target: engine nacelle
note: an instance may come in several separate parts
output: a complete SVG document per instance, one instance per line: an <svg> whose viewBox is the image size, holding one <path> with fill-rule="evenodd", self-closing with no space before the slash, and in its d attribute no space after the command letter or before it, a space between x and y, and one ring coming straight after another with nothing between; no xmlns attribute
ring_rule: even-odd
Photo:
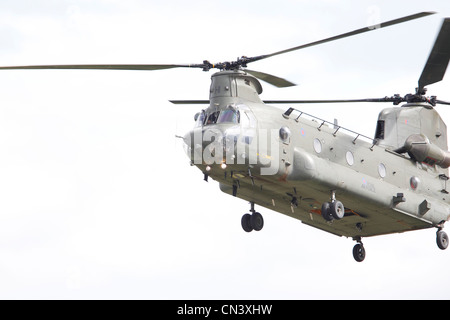
<svg viewBox="0 0 450 320"><path fill-rule="evenodd" d="M401 148L401 151L406 152L414 159L417 161L425 163L432 166L437 165L443 168L448 168L450 165L450 153L443 150L429 141L428 137L422 134L414 134L409 136L406 140L403 148Z"/></svg>

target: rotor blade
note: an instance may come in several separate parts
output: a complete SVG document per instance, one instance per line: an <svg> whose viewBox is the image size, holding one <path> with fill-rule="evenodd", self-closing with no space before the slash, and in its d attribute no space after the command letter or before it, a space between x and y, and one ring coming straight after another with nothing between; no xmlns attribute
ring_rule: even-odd
<svg viewBox="0 0 450 320"><path fill-rule="evenodd" d="M450 105L450 102L445 101L441 100L436 100L436 102L437 104Z"/></svg>
<svg viewBox="0 0 450 320"><path fill-rule="evenodd" d="M355 99L351 99L329 100L264 100L263 102L266 104L312 104L317 103L317 104L321 103L325 104L326 103L356 103L367 102L371 103L376 102L374 103L391 102L404 102L403 98L399 96L395 97L396 96L392 97L377 98ZM210 100L169 100L169 102L179 105L180 104L192 105L201 104L210 104ZM435 100L436 104L450 105L450 102L445 101L441 100Z"/></svg>
<svg viewBox="0 0 450 320"><path fill-rule="evenodd" d="M421 91L426 86L438 82L442 80L446 71L450 58L450 18L445 18L441 28L425 66L420 77L419 82L419 90Z"/></svg>
<svg viewBox="0 0 450 320"><path fill-rule="evenodd" d="M199 104L210 104L210 101L208 100L168 100L173 104L186 104L190 105Z"/></svg>
<svg viewBox="0 0 450 320"><path fill-rule="evenodd" d="M298 104L321 103L338 103L369 102L393 102L392 98L387 97L383 98L379 98L357 99L352 99L330 100L264 100L263 102L266 104ZM174 104L209 104L211 100L170 100L168 101Z"/></svg>
<svg viewBox="0 0 450 320"><path fill-rule="evenodd" d="M249 73L257 78L273 85L279 88L286 87L296 86L297 85L285 79L278 77L265 73L262 72L245 69L245 72Z"/></svg>
<svg viewBox="0 0 450 320"><path fill-rule="evenodd" d="M0 69L6 70L15 69L80 69L103 70L157 70L177 68L201 68L204 66L199 64L187 65L163 64L110 64L106 65L92 64L86 65L42 65L20 66L12 66L0 67Z"/></svg>
<svg viewBox="0 0 450 320"><path fill-rule="evenodd" d="M374 102L372 101L367 101L370 100L377 100L375 99L360 99L356 100L357 99L353 100L264 100L263 102L266 104L295 104L318 103L333 103L354 102ZM170 100L168 101L174 104L185 104L189 105L198 104L209 104L211 100ZM384 101L375 101L378 102L388 102L390 101L386 101L382 100Z"/></svg>
<svg viewBox="0 0 450 320"><path fill-rule="evenodd" d="M349 32L328 38L310 43L291 48L266 55L261 56L253 58L251 62L260 60L286 53L317 45L348 37L367 32L386 27L416 19L431 15L437 12L422 12L401 18L400 18L375 25L359 29Z"/></svg>
<svg viewBox="0 0 450 320"><path fill-rule="evenodd" d="M394 98L389 97L385 97L383 98L378 98L356 99L352 99L330 100L264 100L264 103L269 104L303 104L324 103L346 103L367 102L394 102Z"/></svg>

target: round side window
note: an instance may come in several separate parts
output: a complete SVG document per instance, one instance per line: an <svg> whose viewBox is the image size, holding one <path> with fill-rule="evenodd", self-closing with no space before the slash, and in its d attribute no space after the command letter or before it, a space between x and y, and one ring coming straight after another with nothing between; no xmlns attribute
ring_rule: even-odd
<svg viewBox="0 0 450 320"><path fill-rule="evenodd" d="M284 142L288 142L289 139L291 135L290 129L286 127L282 127L281 129L280 127L279 133L280 139Z"/></svg>
<svg viewBox="0 0 450 320"><path fill-rule="evenodd" d="M381 162L378 166L378 172L381 178L382 176L382 178L386 177L386 168L384 164L382 163Z"/></svg>
<svg viewBox="0 0 450 320"><path fill-rule="evenodd" d="M414 176L412 177L411 177L410 181L410 185L413 190L416 190L420 182L419 178Z"/></svg>
<svg viewBox="0 0 450 320"><path fill-rule="evenodd" d="M347 151L346 156L346 160L348 164L348 165L352 166L354 163L354 157L352 152L351 151Z"/></svg>
<svg viewBox="0 0 450 320"><path fill-rule="evenodd" d="M320 140L316 138L315 137L313 144L314 149L316 152L317 153L321 153L322 149L322 144Z"/></svg>

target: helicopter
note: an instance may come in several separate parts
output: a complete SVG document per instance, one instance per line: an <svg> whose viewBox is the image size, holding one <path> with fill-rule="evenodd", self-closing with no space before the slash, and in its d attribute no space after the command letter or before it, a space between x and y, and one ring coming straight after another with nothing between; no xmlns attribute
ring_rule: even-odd
<svg viewBox="0 0 450 320"><path fill-rule="evenodd" d="M248 64L275 56L429 16L435 12L422 12L273 53L252 57L243 56L233 61L214 63L205 60L199 64L126 64L6 66L0 69L47 69L158 70L177 68L195 68L207 71L218 69L211 77L209 100L171 100L175 104L208 104L207 108L194 115L195 126L181 138L191 164L201 170L204 181L212 179L218 182L221 191L247 201L251 209L241 217L241 226L245 232L260 231L264 228L264 218L255 208L260 206L297 219L303 223L338 236L345 236L357 242L353 249L353 257L358 262L364 261L366 254L362 238L437 227L436 242L441 250L448 248L449 238L443 230L445 222L450 219L450 197L448 188L450 157L448 150L446 125L434 107L438 104L450 104L434 96L426 97L426 87L443 79L450 57L450 18L445 19L420 77L416 93L381 98L338 100L260 100L263 89L259 79L280 88L294 86L294 82L266 73L247 69ZM290 105L305 103L350 103L355 102L393 102L394 107L384 109L380 112L374 137L369 137L299 110ZM289 107L283 112L274 104L285 104Z"/></svg>

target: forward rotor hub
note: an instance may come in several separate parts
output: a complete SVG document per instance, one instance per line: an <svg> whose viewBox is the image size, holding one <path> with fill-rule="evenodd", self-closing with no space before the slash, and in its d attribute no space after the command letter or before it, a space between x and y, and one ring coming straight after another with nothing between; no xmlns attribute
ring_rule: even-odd
<svg viewBox="0 0 450 320"><path fill-rule="evenodd" d="M201 66L203 71L209 71L210 69L229 70L239 70L243 68L246 68L248 63L254 62L264 58L266 56L261 56L253 57L241 56L243 57L238 57L236 61L226 62L221 62L213 64L207 60L204 60L202 65Z"/></svg>

